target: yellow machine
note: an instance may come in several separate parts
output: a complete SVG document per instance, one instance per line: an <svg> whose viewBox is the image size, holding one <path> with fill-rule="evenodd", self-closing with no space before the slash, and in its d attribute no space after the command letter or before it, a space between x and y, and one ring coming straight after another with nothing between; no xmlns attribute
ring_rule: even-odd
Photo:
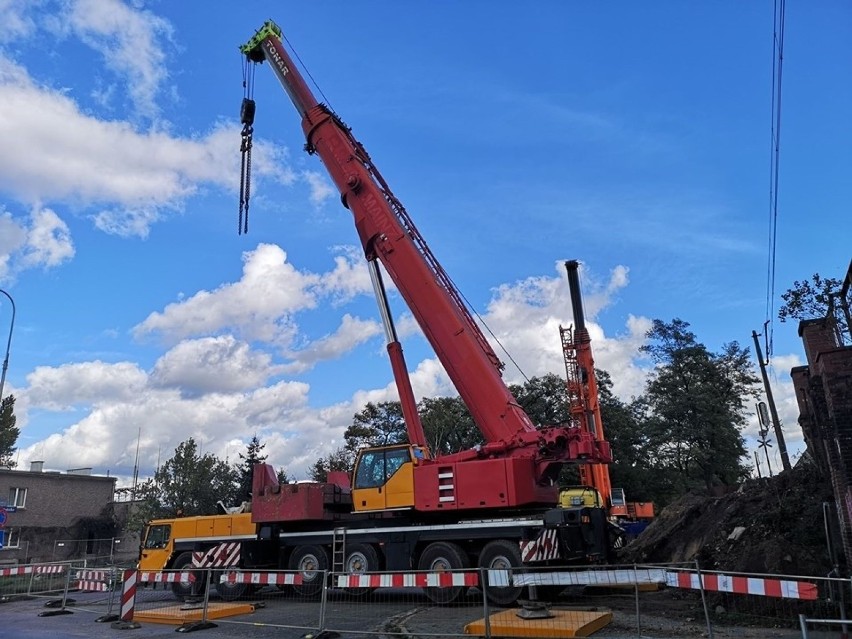
<svg viewBox="0 0 852 639"><path fill-rule="evenodd" d="M138 569L144 571L154 571L199 568L230 568L239 566L241 558L241 541L256 539L257 527L252 521L250 512L151 520L146 527L140 550ZM192 594L192 582L186 581L173 583L173 590L178 597ZM240 594L222 591L244 584L215 584L223 598Z"/></svg>

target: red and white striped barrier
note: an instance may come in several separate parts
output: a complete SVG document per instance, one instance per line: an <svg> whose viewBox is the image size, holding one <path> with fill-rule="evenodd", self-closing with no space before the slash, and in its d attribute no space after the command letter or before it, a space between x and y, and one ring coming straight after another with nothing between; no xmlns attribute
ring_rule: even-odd
<svg viewBox="0 0 852 639"><path fill-rule="evenodd" d="M112 579L112 573L108 571L78 570L76 574L76 589L80 591L89 592L104 592L110 590L110 583Z"/></svg>
<svg viewBox="0 0 852 639"><path fill-rule="evenodd" d="M62 565L29 565L9 568L0 569L0 577L25 575L28 574L59 574L65 571L66 566Z"/></svg>
<svg viewBox="0 0 852 639"><path fill-rule="evenodd" d="M195 573L185 571L179 572L141 572L139 575L139 582L149 583L153 582L158 583L194 582L196 579Z"/></svg>
<svg viewBox="0 0 852 639"><path fill-rule="evenodd" d="M774 597L790 599L813 600L818 599L818 592L817 585L811 582L755 577L738 576L707 573L701 573L701 583L697 572L678 571L666 573L666 584L670 587L693 589L702 589L711 591Z"/></svg>
<svg viewBox="0 0 852 639"><path fill-rule="evenodd" d="M662 584L666 583L666 571L662 569L639 569L555 571L549 571L514 574L504 570L488 570L490 585L505 586L509 585L520 586L530 585L543 586L552 585L569 586L606 585L621 584L626 585L655 583Z"/></svg>
<svg viewBox="0 0 852 639"><path fill-rule="evenodd" d="M236 572L232 571L228 573L220 576L220 583L239 584L276 585L301 585L303 582L301 574L297 573L248 572Z"/></svg>
<svg viewBox="0 0 852 639"><path fill-rule="evenodd" d="M412 573L345 575L338 575L337 580L337 586L343 588L368 588L391 587L397 588L416 587L438 587L479 586L478 574L473 572L457 573L436 573Z"/></svg>
<svg viewBox="0 0 852 639"><path fill-rule="evenodd" d="M139 571L130 569L124 571L122 592L121 599L120 620L124 622L132 622L134 614L137 583L139 579Z"/></svg>

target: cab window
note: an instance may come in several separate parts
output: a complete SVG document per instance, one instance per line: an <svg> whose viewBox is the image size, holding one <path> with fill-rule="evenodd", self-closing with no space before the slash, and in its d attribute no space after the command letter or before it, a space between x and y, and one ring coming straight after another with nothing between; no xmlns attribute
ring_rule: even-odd
<svg viewBox="0 0 852 639"><path fill-rule="evenodd" d="M355 488L374 488L384 485L402 466L406 462L411 461L409 447L395 449L370 451L363 454L358 467L355 480Z"/></svg>
<svg viewBox="0 0 852 639"><path fill-rule="evenodd" d="M165 548L167 546L170 536L170 525L167 524L150 526L145 541L144 548L151 549Z"/></svg>

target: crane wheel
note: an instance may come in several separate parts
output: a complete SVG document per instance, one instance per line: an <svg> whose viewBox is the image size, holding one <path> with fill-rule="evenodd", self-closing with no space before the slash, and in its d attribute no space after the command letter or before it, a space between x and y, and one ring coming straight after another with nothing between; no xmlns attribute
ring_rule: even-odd
<svg viewBox="0 0 852 639"><path fill-rule="evenodd" d="M232 570L212 571L211 576L217 592L223 601L234 601L250 594L253 590L252 584L242 583L231 583L221 581L222 577L227 575Z"/></svg>
<svg viewBox="0 0 852 639"><path fill-rule="evenodd" d="M327 551L322 546L316 545L298 546L290 556L288 563L288 570L296 571L300 574L302 583L293 586L294 592L303 597L313 597L319 594L322 590L329 567L329 559Z"/></svg>
<svg viewBox="0 0 852 639"><path fill-rule="evenodd" d="M507 571L509 575L521 572L522 563L519 545L516 541L504 540L496 540L488 543L483 549L479 557L479 567L488 571L492 570ZM524 586L503 586L491 585L491 573L485 572L486 585L485 593L491 603L498 606L512 606L524 591ZM494 575L496 581L498 575Z"/></svg>
<svg viewBox="0 0 852 639"><path fill-rule="evenodd" d="M441 572L460 571L470 567L470 561L466 552L456 544L448 542L435 542L426 547L418 562L418 569L422 571ZM439 604L450 604L459 599L465 591L467 587L459 586L442 588L438 587L425 587L425 595L432 601Z"/></svg>
<svg viewBox="0 0 852 639"><path fill-rule="evenodd" d="M172 591L176 598L181 599L188 597L203 596L206 585L206 572L187 570L187 567L193 567L193 557L191 552L182 552L175 560L169 570L180 571L187 571L195 577L194 581L177 581L172 583Z"/></svg>
<svg viewBox="0 0 852 639"><path fill-rule="evenodd" d="M373 546L368 544L352 544L347 549L346 559L343 568L345 575L359 575L377 572L381 569L379 554ZM374 588L359 587L357 588L344 588L345 591L351 595L361 597L368 595L376 589Z"/></svg>

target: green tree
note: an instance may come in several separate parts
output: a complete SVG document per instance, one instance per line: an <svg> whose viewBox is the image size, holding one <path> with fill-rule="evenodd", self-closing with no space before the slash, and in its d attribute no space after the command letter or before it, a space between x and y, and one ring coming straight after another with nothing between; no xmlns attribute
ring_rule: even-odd
<svg viewBox="0 0 852 639"><path fill-rule="evenodd" d="M118 488L116 494L126 494L130 499L127 520L124 528L129 531L141 531L149 520L165 517L169 514L160 501L161 491L152 477L132 487Z"/></svg>
<svg viewBox="0 0 852 639"><path fill-rule="evenodd" d="M552 426L567 423L570 418L570 406L566 383L562 377L553 373L549 373L539 377L532 377L521 385L511 385L509 389L526 413L537 426Z"/></svg>
<svg viewBox="0 0 852 639"><path fill-rule="evenodd" d="M194 439L190 438L176 447L174 456L165 462L155 475L155 480L160 492L160 502L167 514L187 516L215 514L217 510L216 503L220 500L226 504L233 502L239 485L237 472L227 463L208 453L201 455Z"/></svg>
<svg viewBox="0 0 852 639"><path fill-rule="evenodd" d="M239 457L241 461L237 466L236 470L238 477L238 487L236 495L237 501L250 501L251 495L254 465L259 463L263 463L267 460L268 456L263 453L265 446L255 434L247 445L245 454L239 452ZM288 483L289 480L285 469L280 467L277 473L279 483Z"/></svg>
<svg viewBox="0 0 852 639"><path fill-rule="evenodd" d="M453 453L469 449L478 444L484 443L483 437L473 420L472 416L461 398L455 397L423 398L418 405L418 409L429 449L433 456Z"/></svg>
<svg viewBox="0 0 852 639"><path fill-rule="evenodd" d="M613 461L609 466L610 480L613 487L624 488L628 501L657 501L657 495L664 491L666 485L660 474L653 468L654 450L642 420L642 412L641 400L634 399L630 402L624 402L612 393L613 384L610 374L606 371L597 369L596 374L599 397L599 403L605 438L611 446Z"/></svg>
<svg viewBox="0 0 852 639"><path fill-rule="evenodd" d="M348 427L344 434L345 445L347 449L355 453L363 447L383 446L407 441L407 431L400 402L396 401L369 403L359 412L354 415L352 424Z"/></svg>
<svg viewBox="0 0 852 639"><path fill-rule="evenodd" d="M782 323L789 319L802 320L823 318L827 316L831 308L831 300L840 293L842 284L841 280L834 278L823 278L816 272L810 280L794 281L793 286L781 295L785 303L779 308L778 317ZM850 328L847 324L845 315L840 310L838 300L835 300L834 311L834 317L841 335L849 335Z"/></svg>
<svg viewBox="0 0 852 639"><path fill-rule="evenodd" d="M326 482L328 477L328 473L332 471L343 471L351 475L354 466L355 454L345 447L340 447L327 456L317 460L309 470L309 476L313 481L322 482Z"/></svg>
<svg viewBox="0 0 852 639"><path fill-rule="evenodd" d="M9 468L13 468L17 465L14 459L14 454L16 450L16 444L21 431L16 425L16 418L14 411L15 397L11 394L0 400L0 467Z"/></svg>
<svg viewBox="0 0 852 639"><path fill-rule="evenodd" d="M686 322L676 318L669 323L655 320L647 335L651 342L640 349L653 357L657 367L647 386L642 406L645 410L644 420L656 466L667 475L673 492L678 493L703 485L709 489L718 484L728 485L738 482L748 474L745 460L746 452L741 431L746 422L745 408L746 398L756 397L758 381L752 370L747 349L743 349L735 342L725 345L721 353L714 354L698 341Z"/></svg>

